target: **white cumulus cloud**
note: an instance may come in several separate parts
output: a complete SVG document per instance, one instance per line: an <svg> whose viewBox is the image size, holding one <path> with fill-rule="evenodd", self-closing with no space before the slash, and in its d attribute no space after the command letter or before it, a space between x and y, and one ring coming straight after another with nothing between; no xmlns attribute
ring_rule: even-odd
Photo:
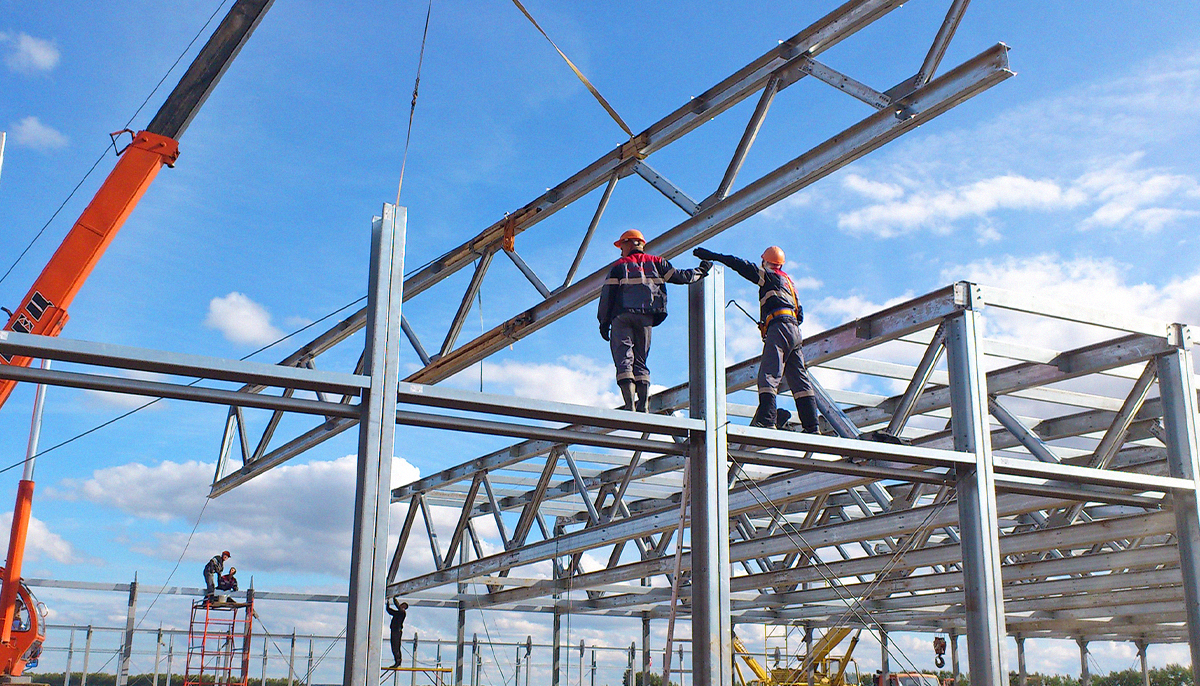
<svg viewBox="0 0 1200 686"><path fill-rule="evenodd" d="M581 355L567 355L552 363L529 363L506 360L498 363L484 362L483 375L486 384L503 386L504 391L519 396L529 398L594 406L613 407L622 403L615 391L615 382L611 364L605 364Z"/></svg>
<svg viewBox="0 0 1200 686"><path fill-rule="evenodd" d="M27 147L43 152L48 152L66 147L69 142L68 137L52 127L44 124L36 116L27 116L11 126L13 143L19 145Z"/></svg>
<svg viewBox="0 0 1200 686"><path fill-rule="evenodd" d="M856 234L872 234L882 237L890 237L908 233L921 228L945 229L948 224L964 218L982 218L998 210L1052 210L1076 207L1088 198L1083 192L1046 179L1036 179L1010 174L979 180L963 186L934 192L917 192L841 214L838 219L838 227Z"/></svg>
<svg viewBox="0 0 1200 686"><path fill-rule="evenodd" d="M56 67L60 59L61 55L56 45L51 41L34 37L22 32L14 36L9 34L0 33L0 42L9 45L7 53L4 57L5 64L11 71L22 74L31 75L41 72L49 72Z"/></svg>
<svg viewBox="0 0 1200 686"><path fill-rule="evenodd" d="M205 326L219 331L232 343L262 345L275 341L284 334L271 323L271 316L267 309L240 292L232 292L225 296L213 298L210 302L207 316L204 322Z"/></svg>
<svg viewBox="0 0 1200 686"><path fill-rule="evenodd" d="M57 534L53 533L43 521L31 516L29 522L26 542L25 557L26 561L36 561L47 558L60 563L68 564L76 561L76 556L70 543ZM0 547L7 548L13 513L10 511L0 516L0 520L5 523L0 532Z"/></svg>

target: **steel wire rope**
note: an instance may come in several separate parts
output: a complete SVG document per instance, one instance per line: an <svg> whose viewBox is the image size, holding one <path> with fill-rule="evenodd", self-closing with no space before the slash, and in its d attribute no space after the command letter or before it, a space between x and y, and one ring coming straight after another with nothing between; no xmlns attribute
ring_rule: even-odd
<svg viewBox="0 0 1200 686"><path fill-rule="evenodd" d="M872 616L871 612L861 606L861 599L851 600L836 576L830 576L823 568L830 566L817 556L817 549L808 542L799 531L792 531L789 527L783 526L784 533L800 551L811 551L810 558L818 563L813 568L829 586L843 603L847 604L847 610L833 627L838 629L852 616L858 619L866 626L874 625L883 631L883 625ZM761 507L769 511L774 510L772 514L787 522L782 509L770 502L761 491L756 482L750 478L743 465L730 455L728 459L742 472L748 476L745 480L749 487L747 490ZM916 536L951 500L946 500L939 509L930 512L905 544L909 546ZM898 645L894 648L913 671L920 672L914 661ZM904 550L903 546L891 555L891 560L898 560ZM891 643L887 649L888 656L894 656ZM881 573L876 576L877 582L884 575Z"/></svg>
<svg viewBox="0 0 1200 686"><path fill-rule="evenodd" d="M295 666L294 661L286 656L275 640L274 635L269 631L259 615L255 612L252 619L257 621L265 636L272 644L283 659L288 663L290 672L295 673Z"/></svg>
<svg viewBox="0 0 1200 686"><path fill-rule="evenodd" d="M28 457L0 469L1 474L23 465L30 459L36 459L136 413L157 403L164 398L156 398L71 437L39 452L32 457ZM320 318L273 341L240 358L239 361L244 361L328 319L366 299L367 296L363 296L325 315ZM188 383L185 387L191 387L205 379L197 378Z"/></svg>
<svg viewBox="0 0 1200 686"><path fill-rule="evenodd" d="M91 166L28 244L0 278L0 284L7 278L64 208L90 176L107 154L110 147L115 150L116 144L114 138L103 150ZM127 129L148 103L161 86L218 14L228 0L221 0L217 7L164 74L163 76L127 121L123 128Z"/></svg>

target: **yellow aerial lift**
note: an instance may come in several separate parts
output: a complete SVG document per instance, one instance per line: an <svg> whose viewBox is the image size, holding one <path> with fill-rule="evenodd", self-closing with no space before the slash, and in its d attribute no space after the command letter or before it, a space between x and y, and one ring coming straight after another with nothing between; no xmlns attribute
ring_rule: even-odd
<svg viewBox="0 0 1200 686"><path fill-rule="evenodd" d="M736 634L732 638L734 655L742 659L754 676L750 681L746 680L738 664L734 662L735 673L742 686L808 686L808 671L811 665L813 672L812 686L847 686L846 674L849 666L854 664L852 686L858 684L859 676L856 662L851 657L858 643L860 632L845 628L835 628L828 631L814 644L811 653L799 657L799 666L777 666L770 670L765 669L747 650ZM854 634L844 654L839 657L830 654L850 633Z"/></svg>

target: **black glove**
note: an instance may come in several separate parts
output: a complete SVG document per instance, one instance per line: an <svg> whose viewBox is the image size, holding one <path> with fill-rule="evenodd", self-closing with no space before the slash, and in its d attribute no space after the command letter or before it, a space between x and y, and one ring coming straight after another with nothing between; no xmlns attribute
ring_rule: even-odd
<svg viewBox="0 0 1200 686"><path fill-rule="evenodd" d="M702 278L708 275L713 265L712 261L704 260L700 264L695 270Z"/></svg>
<svg viewBox="0 0 1200 686"><path fill-rule="evenodd" d="M694 249L692 254L697 258L704 260L717 260L722 256L719 254L701 247Z"/></svg>
<svg viewBox="0 0 1200 686"><path fill-rule="evenodd" d="M610 340L610 323L600 323L599 328L600 334L603 340L608 341Z"/></svg>

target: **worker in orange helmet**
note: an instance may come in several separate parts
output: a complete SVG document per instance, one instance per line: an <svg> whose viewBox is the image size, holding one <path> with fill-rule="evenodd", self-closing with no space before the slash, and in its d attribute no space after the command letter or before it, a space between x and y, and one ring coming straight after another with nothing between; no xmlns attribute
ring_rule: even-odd
<svg viewBox="0 0 1200 686"><path fill-rule="evenodd" d="M206 586L206 598L214 597L218 579L223 575L224 567L224 563L232 556L227 549L218 555L214 555L206 564L203 570Z"/></svg>
<svg viewBox="0 0 1200 686"><path fill-rule="evenodd" d="M772 245L765 250L759 264L733 256L716 253L703 248L694 249L693 254L700 259L720 262L759 286L760 319L758 324L765 344L760 362L757 386L760 404L750 425L771 428L785 428L787 412L777 410L776 398L781 381L785 378L793 395L802 427L806 433L819 433L818 411L814 392L804 363L800 325L804 318L792 280L783 270L785 255L781 248Z"/></svg>
<svg viewBox="0 0 1200 686"><path fill-rule="evenodd" d="M616 379L622 394L625 410L648 411L650 376L647 360L651 344L651 329L665 320L667 313L666 283L690 284L706 276L711 267L711 262L702 262L696 269L675 269L667 259L643 252L647 241L639 230L627 230L613 245L621 249L621 258L612 266L602 288L598 312L600 335L609 343L616 371Z"/></svg>

